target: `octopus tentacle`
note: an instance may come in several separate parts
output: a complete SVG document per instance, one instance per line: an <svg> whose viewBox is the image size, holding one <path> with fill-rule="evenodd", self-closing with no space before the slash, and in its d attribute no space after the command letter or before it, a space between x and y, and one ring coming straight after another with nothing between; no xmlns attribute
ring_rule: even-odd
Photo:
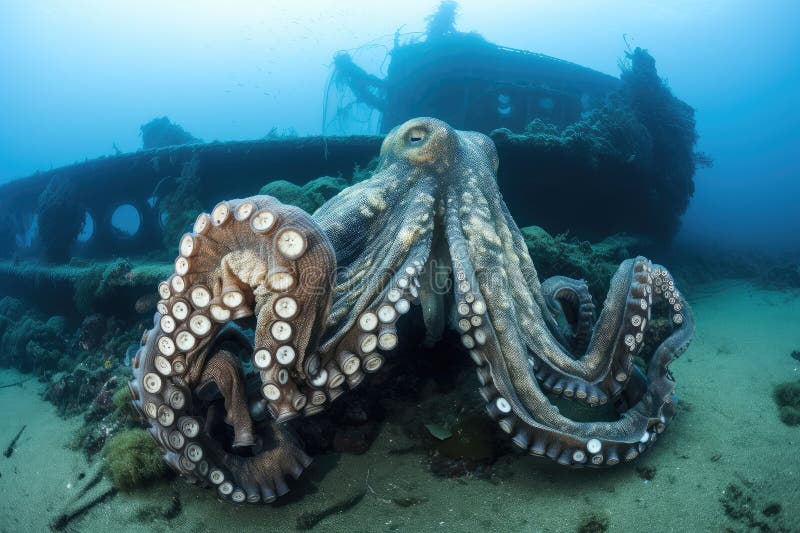
<svg viewBox="0 0 800 533"><path fill-rule="evenodd" d="M422 283L420 276L431 252L435 213L436 180L431 176L396 163L386 163L371 180L352 186L324 205L313 216L333 244L339 266L334 291L334 302L326 327L328 332L323 340L320 351L326 364L341 372L350 388L357 386L364 377L364 372L375 372L384 362L383 354L392 351L398 344L396 321L419 301ZM332 388L331 393L339 395L343 389Z"/></svg>
<svg viewBox="0 0 800 533"><path fill-rule="evenodd" d="M255 486L264 485L258 494L268 495L270 482L280 494L284 484L280 473L298 473L297 464L308 465L308 458L286 438L277 439L271 449L264 448L262 438L255 431L243 391L244 376L238 359L229 353L215 348L222 339L225 324L255 316L255 347L250 358L261 379L261 393L276 423L301 414L311 390L319 390L318 341L332 302L329 279L335 267L335 258L325 235L307 214L265 195L217 204L210 214L200 214L192 231L181 238L173 276L159 285L159 301L153 327L143 338L143 345L134 359L134 378L130 383L135 406L145 414L156 442L166 451L165 460L187 477L216 486L220 497L239 503L256 498ZM203 391L214 385L224 398L226 418L234 430L233 448L254 446L262 448L252 459L236 459L207 430L211 417L201 411Z"/></svg>
<svg viewBox="0 0 800 533"><path fill-rule="evenodd" d="M499 162L492 140L480 133L455 131L439 120L423 118L396 127L383 142L379 167L372 177L345 190L311 216L266 196L223 202L197 219L193 232L182 237L173 275L161 284L153 328L146 333L133 364L132 393L167 461L188 479L215 486L221 498L235 502L268 501L287 492L286 475L297 477L311 460L278 424L301 414L311 416L379 367L398 344L397 321L415 304L421 304L429 344L440 337L450 300L450 320L475 363L487 411L520 449L570 465L611 465L635 458L652 444L675 413L674 382L668 366L688 347L694 328L692 312L666 269L640 256L623 262L614 276L598 319L585 283L560 277L540 282L524 240L500 194L495 178ZM657 344L642 369L633 364L634 355L641 354L652 313L666 313L672 328L665 339L647 339ZM580 408L610 405L584 422L559 410L565 401L578 401ZM253 344L228 322L255 323ZM235 354L247 350L255 372L247 373ZM247 447L253 456L238 452Z"/></svg>
<svg viewBox="0 0 800 533"><path fill-rule="evenodd" d="M558 340L574 355L582 354L586 350L592 331L595 319L595 306L585 280L578 280L562 276L553 276L543 281L541 285L547 307L551 314L555 316L559 326L556 332Z"/></svg>
<svg viewBox="0 0 800 533"><path fill-rule="evenodd" d="M524 448L566 464L615 464L620 458L631 459L644 450L673 415L672 382L665 368L685 348L692 331L691 319L679 319L671 336L662 343L656 363L649 369L646 381L638 376L628 391L624 389L634 371L631 367L632 353L640 349L653 298L653 266L643 257L624 262L612 281L611 290L595 327L586 355L574 359L552 334L551 319L541 287L519 231L501 199L492 171L478 159L481 147L474 147L474 135L458 137L462 144L458 157L465 161L457 181L449 183L444 195L446 200L445 231L453 266L455 307L463 343L480 367L478 374L489 414ZM607 400L606 391L624 398L627 409L620 411L616 420L579 422L563 415L547 396L534 373L536 366L548 368L556 378L572 396L594 406Z"/></svg>

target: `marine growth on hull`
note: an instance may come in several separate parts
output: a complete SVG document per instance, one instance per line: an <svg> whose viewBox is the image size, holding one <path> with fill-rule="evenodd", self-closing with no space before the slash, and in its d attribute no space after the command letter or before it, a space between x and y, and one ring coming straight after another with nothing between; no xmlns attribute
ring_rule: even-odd
<svg viewBox="0 0 800 533"><path fill-rule="evenodd" d="M494 143L484 134L455 130L440 120L419 117L393 129L384 140L377 169L369 178L341 191L312 215L265 195L222 202L197 218L192 231L181 237L173 274L159 284L154 327L145 333L133 362L134 377L130 384L134 405L144 416L168 463L189 480L213 486L221 498L237 503L271 501L288 491L287 476L298 477L311 460L284 423L290 419L314 415L382 366L404 341L398 321L418 304L428 344L436 341L446 327L456 331L464 350L476 364L480 391L488 414L520 449L572 466L604 466L632 460L652 446L675 413L674 381L667 367L688 347L693 331L693 315L667 269L640 256L621 263L599 314L585 282L557 276L540 282L523 237L504 203L495 178L499 163ZM645 335L652 350L643 354Z"/></svg>

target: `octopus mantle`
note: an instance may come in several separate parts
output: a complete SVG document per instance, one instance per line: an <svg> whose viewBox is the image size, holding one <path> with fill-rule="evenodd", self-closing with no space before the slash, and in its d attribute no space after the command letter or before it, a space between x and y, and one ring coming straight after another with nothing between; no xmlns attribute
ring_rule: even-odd
<svg viewBox="0 0 800 533"><path fill-rule="evenodd" d="M133 363L134 377L130 384L136 408L142 412L168 463L189 480L214 487L220 498L236 503L270 501L287 492L286 475L298 477L311 460L281 423L294 417L314 415L379 368L400 341L395 324L414 305L420 305L428 342L435 342L448 324L458 330L463 345L474 361L487 411L520 449L570 466L604 466L632 460L651 447L675 413L674 383L667 366L686 349L693 333L693 316L666 269L641 257L622 262L598 317L585 283L560 276L540 282L520 232L505 205L495 180L499 160L492 140L480 133L457 131L436 119L420 118L393 129L382 144L380 165L372 177L347 189L311 215L266 196L227 201L199 216L192 231L181 238L173 276L161 283L153 329L146 332ZM561 414L556 404L566 401L614 409L614 420L577 421ZM643 347L652 314L669 321L662 339L646 341L657 346L642 369L631 360Z"/></svg>

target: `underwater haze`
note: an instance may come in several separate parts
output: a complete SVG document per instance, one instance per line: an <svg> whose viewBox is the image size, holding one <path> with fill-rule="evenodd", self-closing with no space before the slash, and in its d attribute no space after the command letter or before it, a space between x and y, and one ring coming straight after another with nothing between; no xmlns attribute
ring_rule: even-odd
<svg viewBox="0 0 800 533"><path fill-rule="evenodd" d="M305 135L322 133L322 95L335 51L355 49L371 42L389 46L394 32L421 32L437 1L411 1L390 3L312 1L300 3L241 1L224 3L198 2L9 1L0 5L3 76L0 103L0 182L81 160L113 153L112 145L125 152L139 148L138 126L154 117L166 115L206 141L260 138L273 128ZM788 0L770 0L758 3L741 0L658 2L654 1L488 2L464 0L456 26L462 31L478 31L493 43L544 53L615 75L627 42L648 49L675 94L696 108L700 149L714 158L714 167L698 171L695 195L684 221L682 237L697 242L776 252L800 249L800 216L795 200L799 192L800 114L796 101L800 39L793 22L800 18L800 6ZM386 49L382 47L371 66L378 71Z"/></svg>
<svg viewBox="0 0 800 533"><path fill-rule="evenodd" d="M0 0L0 451L0 533L23 531L612 532L800 532L800 235L800 2L789 0L427 0L381 1L174 0Z"/></svg>

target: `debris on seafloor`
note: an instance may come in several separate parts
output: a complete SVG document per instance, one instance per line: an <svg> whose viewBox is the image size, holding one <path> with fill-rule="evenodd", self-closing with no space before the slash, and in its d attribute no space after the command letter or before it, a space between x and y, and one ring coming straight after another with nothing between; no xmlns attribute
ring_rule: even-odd
<svg viewBox="0 0 800 533"><path fill-rule="evenodd" d="M792 426L800 425L800 380L785 382L774 386L773 393L773 398L779 409L779 415L782 422L787 425Z"/></svg>
<svg viewBox="0 0 800 533"><path fill-rule="evenodd" d="M23 425L22 427L6 449L4 453L4 457L8 458L12 455L16 448L15 447L18 440L27 426Z"/></svg>
<svg viewBox="0 0 800 533"><path fill-rule="evenodd" d="M26 379L11 383L0 385L0 389L7 388L15 386L20 386L31 379L32 378L28 378Z"/></svg>
<svg viewBox="0 0 800 533"><path fill-rule="evenodd" d="M448 439L453 436L453 432L441 425L433 423L425 423L425 427L431 435L437 439L442 441Z"/></svg>
<svg viewBox="0 0 800 533"><path fill-rule="evenodd" d="M79 476L79 480L84 481L83 485L72 498L67 501L62 509L59 513L50 523L51 530L60 531L65 529L71 521L75 519L90 509L114 495L117 491L108 480L104 478L102 462L98 462L91 473L82 477Z"/></svg>
<svg viewBox="0 0 800 533"><path fill-rule="evenodd" d="M310 530L318 523L325 518L334 514L342 513L351 509L362 500L366 493L366 489L344 499L338 501L327 507L317 511L312 511L304 512L297 516L296 521L296 528L299 530Z"/></svg>

